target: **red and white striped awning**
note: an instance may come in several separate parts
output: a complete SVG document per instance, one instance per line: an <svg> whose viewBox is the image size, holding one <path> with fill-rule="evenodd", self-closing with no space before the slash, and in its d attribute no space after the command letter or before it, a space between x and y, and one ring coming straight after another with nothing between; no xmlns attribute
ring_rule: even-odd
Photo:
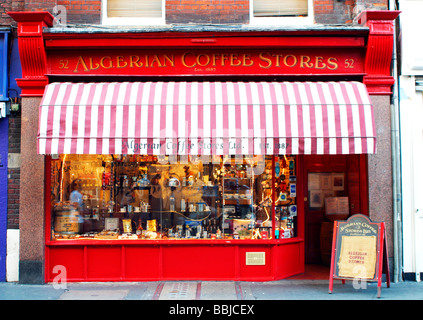
<svg viewBox="0 0 423 320"><path fill-rule="evenodd" d="M40 106L39 119L38 154L185 154L197 155L266 154L351 154L374 153L376 148L373 108L365 86L357 82L146 82L120 83L53 83L47 86Z"/></svg>

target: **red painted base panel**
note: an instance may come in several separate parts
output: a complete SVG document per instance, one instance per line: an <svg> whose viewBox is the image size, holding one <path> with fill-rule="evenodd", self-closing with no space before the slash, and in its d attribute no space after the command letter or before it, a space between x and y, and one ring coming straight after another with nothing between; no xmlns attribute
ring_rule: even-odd
<svg viewBox="0 0 423 320"><path fill-rule="evenodd" d="M48 245L46 249L46 282L65 281L69 282L92 281L147 281L170 280L228 280L251 281L268 281L281 279L304 272L304 252L302 240L292 240L286 243L266 244L220 244L214 245L158 244L154 245L136 244L96 245L83 244L67 245ZM265 258L264 265L246 265L246 252L265 252Z"/></svg>

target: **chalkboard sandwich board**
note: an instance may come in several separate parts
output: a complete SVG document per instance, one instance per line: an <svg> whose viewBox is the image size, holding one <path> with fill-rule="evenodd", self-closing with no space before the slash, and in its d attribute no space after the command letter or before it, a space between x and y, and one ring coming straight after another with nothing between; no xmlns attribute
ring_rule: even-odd
<svg viewBox="0 0 423 320"><path fill-rule="evenodd" d="M362 214L358 214L351 216L347 221L335 221L334 226L329 283L329 293L333 292L333 279L347 280L353 280L378 281L378 298L380 298L381 292L382 272L385 270L388 288L390 286L390 282L384 222L373 222L366 216Z"/></svg>

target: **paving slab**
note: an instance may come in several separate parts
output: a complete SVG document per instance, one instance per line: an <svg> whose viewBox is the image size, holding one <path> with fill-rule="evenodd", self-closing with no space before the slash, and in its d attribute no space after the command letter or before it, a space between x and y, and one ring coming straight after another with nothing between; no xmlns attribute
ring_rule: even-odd
<svg viewBox="0 0 423 320"><path fill-rule="evenodd" d="M108 290L70 290L65 292L60 296L59 300L123 300L129 292L128 290L116 290L110 289Z"/></svg>
<svg viewBox="0 0 423 320"><path fill-rule="evenodd" d="M201 300L238 300L237 290L236 288L237 284L233 282L225 282L203 281L201 284L201 294L200 296Z"/></svg>
<svg viewBox="0 0 423 320"><path fill-rule="evenodd" d="M160 292L159 295L158 300L197 300L197 291L200 283L194 282L183 282L167 282L163 285L161 289L159 288Z"/></svg>

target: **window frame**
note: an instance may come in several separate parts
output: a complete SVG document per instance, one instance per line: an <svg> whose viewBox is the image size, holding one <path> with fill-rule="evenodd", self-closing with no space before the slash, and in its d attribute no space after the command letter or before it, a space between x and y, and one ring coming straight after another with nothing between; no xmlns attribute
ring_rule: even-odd
<svg viewBox="0 0 423 320"><path fill-rule="evenodd" d="M254 0L250 0L250 24L253 25L310 25L314 23L314 11L313 0L308 0L308 15L305 17L254 17Z"/></svg>
<svg viewBox="0 0 423 320"><path fill-rule="evenodd" d="M166 23L165 19L166 15L165 8L165 0L161 0L162 10L162 16L159 18L153 18L121 17L108 17L107 14L108 4L108 0L102 0L101 9L102 10L101 15L101 19L102 25L128 26L138 26L165 25Z"/></svg>
<svg viewBox="0 0 423 320"><path fill-rule="evenodd" d="M256 238L251 233L250 237L242 238L241 235L237 238L235 236L235 229L229 228L233 231L230 233L226 234L224 230L223 224L217 224L221 230L222 238L200 238L192 237L187 239L185 235L182 237L177 237L169 239L165 238L150 239L148 238L137 238L131 237L137 235L134 228L130 238L125 238L125 232L116 234L116 238L106 238L100 239L92 238L92 235L85 238L85 236L79 237L85 233L91 233L91 231L82 231L82 229L75 232L68 233L68 231L64 231L63 234L56 237L62 231L56 231L54 207L54 203L61 204L69 203L69 199L62 200L69 197L66 197L57 201L59 199L54 199L50 197L46 197L45 201L46 215L45 217L46 221L46 225L45 240L48 245L65 244L64 243L70 244L81 243L82 240L96 245L97 244L103 243L104 240L115 243L119 241L130 241L132 244L135 241L140 242L159 241L167 244L180 243L216 243L224 241L226 242L239 241L242 243L250 242L255 244L264 241L276 242L287 241L297 241L299 237L299 227L300 225L298 221L292 222L291 228L292 230L289 236L284 236L280 233L276 233L276 229L280 230L281 226L277 227L277 220L281 220L277 216L282 217L281 212L277 213L275 209L271 209L268 213L268 220L270 224L264 225L264 221L260 222L261 226L254 227L255 231L261 228L272 228L265 234L260 232L260 237ZM262 155L264 164L263 172L259 174L252 172L252 176L243 178L251 179L251 184L258 183L255 179L262 174L263 181L266 180L271 181L272 187L271 195L275 192L276 188L273 182L276 181L275 164L278 158L285 155L270 155L268 156ZM65 161L58 155L47 155L46 160L48 168L46 172L46 190L51 190L52 186L54 186L53 180L55 176L52 170L53 166L53 160ZM237 165L236 161L232 162L231 158L225 160L225 156L222 156L220 166L230 163L233 168ZM289 157L294 159L294 173L298 172L299 161L297 155L288 155ZM134 217L115 216L117 214L126 215L126 211L114 211L114 215L113 218L117 218L121 220L124 218L133 219ZM98 159L90 159L86 160L80 159L70 159L66 161L98 162L102 160ZM281 206L276 204L279 200L271 196L267 199L271 200L271 207ZM252 160L258 155L245 155L247 159ZM93 185L89 185L86 189L82 189L86 195L90 188L92 189ZM252 199L251 207L256 204L256 199L252 193ZM268 161L272 168L270 173L264 171L270 167L265 163ZM223 202L224 194L219 192L218 198ZM223 180L217 184L212 185L215 186L222 186L222 193L223 191ZM255 213L251 220L255 222L259 222ZM295 199L294 203L297 208L298 205L297 196L291 196ZM97 185L93 188L98 190L103 187L99 185ZM129 211L127 212L133 214L137 212L141 213L142 211ZM218 219L218 211L215 211L215 219ZM232 220L237 218L228 217L224 220ZM188 186L178 186L182 188L193 188L187 185ZM88 155L94 157L99 155L93 154ZM264 178L264 175L270 175L271 177ZM222 206L222 219L223 217L223 209L225 205ZM178 166L182 163L178 159ZM234 179L236 177L227 177L230 179ZM105 216L106 212L103 212L102 216ZM213 165L220 164L211 162ZM231 204L226 204L227 206L231 206ZM186 207L186 211L188 212L188 207ZM225 175L221 175L222 179ZM67 185L64 189L68 189ZM60 195L63 191L59 191ZM67 237L71 235L71 239ZM189 218L184 221L189 221ZM168 211L167 209L162 212ZM75 235L78 237L73 238ZM186 196L185 199L189 199ZM98 233L95 230L94 233Z"/></svg>

